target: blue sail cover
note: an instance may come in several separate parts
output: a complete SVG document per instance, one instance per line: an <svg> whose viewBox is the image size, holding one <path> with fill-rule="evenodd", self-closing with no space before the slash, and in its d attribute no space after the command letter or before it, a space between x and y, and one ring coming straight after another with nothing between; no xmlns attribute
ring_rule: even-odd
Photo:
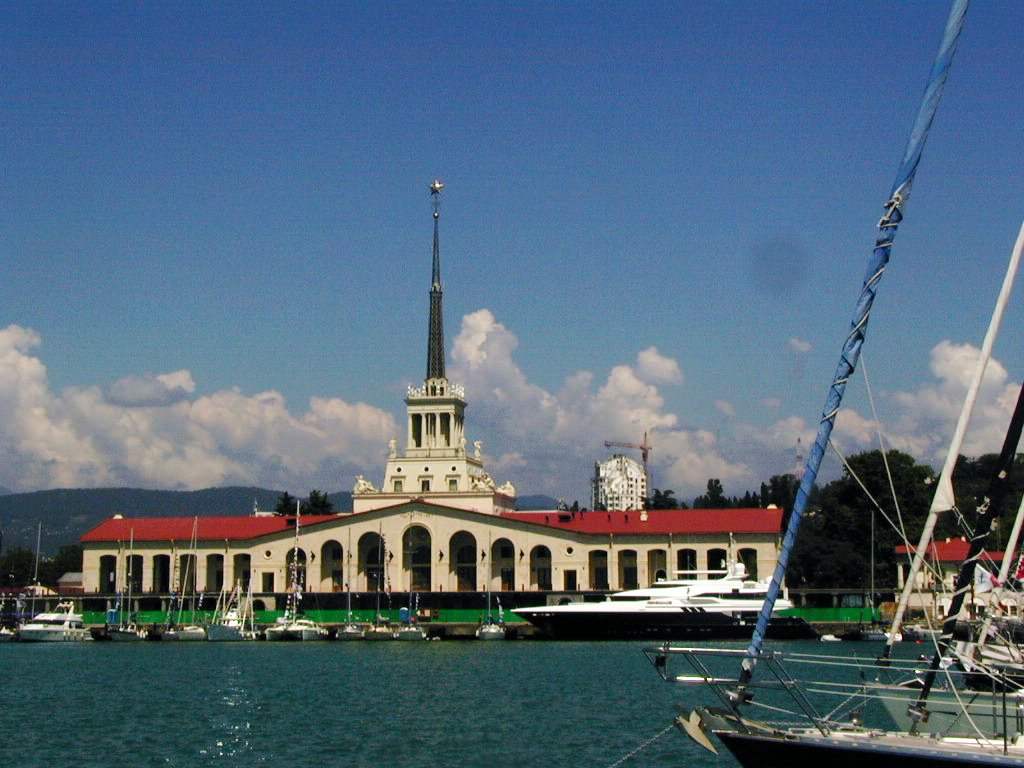
<svg viewBox="0 0 1024 768"><path fill-rule="evenodd" d="M779 594L792 549L827 446L848 380L855 370L861 351L871 310L880 281L890 258L892 244L903 215L902 208L908 200L924 146L943 92L964 20L968 4L968 0L954 0L946 25L944 35L933 65L917 116L908 140L883 216L878 225L878 234L848 334L845 340L835 375L829 389L815 441L809 453L808 460L783 539L777 564L742 666L739 682L741 690L749 682L759 657L770 617Z"/></svg>

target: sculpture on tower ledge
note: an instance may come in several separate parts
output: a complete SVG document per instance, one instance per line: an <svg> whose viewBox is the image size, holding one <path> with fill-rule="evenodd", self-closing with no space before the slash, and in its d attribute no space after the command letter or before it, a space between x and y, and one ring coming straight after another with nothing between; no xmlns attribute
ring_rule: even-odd
<svg viewBox="0 0 1024 768"><path fill-rule="evenodd" d="M475 491L495 491L495 483L488 473L484 472L474 477L472 481L472 489Z"/></svg>
<svg viewBox="0 0 1024 768"><path fill-rule="evenodd" d="M353 494L357 495L373 493L377 493L378 491L374 485L369 481L365 479L361 474L356 477L356 482L353 490Z"/></svg>

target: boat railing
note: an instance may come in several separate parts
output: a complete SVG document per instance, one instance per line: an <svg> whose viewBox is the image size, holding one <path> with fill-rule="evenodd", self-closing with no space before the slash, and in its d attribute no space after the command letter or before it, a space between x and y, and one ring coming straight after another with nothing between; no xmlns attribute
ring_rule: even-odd
<svg viewBox="0 0 1024 768"><path fill-rule="evenodd" d="M666 644L657 647L645 649L645 654L663 679L669 682L704 686L713 691L723 706L739 716L739 706L753 702L753 689L783 692L792 703L789 709L781 709L775 706L769 707L778 714L786 714L810 724L824 735L828 734L832 727L829 715L821 713L806 694L803 688L784 666L782 652L762 651L759 660L767 674L743 686L737 676L719 674L716 668L722 666L735 672L741 666L735 660L745 658L746 650L738 648L676 647ZM689 673L675 674L671 668L669 659L676 656L688 665ZM741 727L745 727L743 718L737 717Z"/></svg>
<svg viewBox="0 0 1024 768"><path fill-rule="evenodd" d="M927 713L935 716L926 728L912 725L907 712L915 701L930 660L926 657L891 659L891 665L879 666L875 658L864 658L844 652L810 652L802 650L762 651L758 659L759 674L742 683L737 672L747 650L738 648L682 647L665 644L643 650L663 681L692 686L702 686L714 694L724 711L734 716L738 727L746 728L748 709L764 713L757 719L774 727L811 728L824 735L839 730L925 732L945 738L957 735L989 740L1004 740L1024 731L1024 691L1000 684L1000 678L992 676L990 691L977 686L976 671L952 664L942 670L941 698L929 702Z"/></svg>

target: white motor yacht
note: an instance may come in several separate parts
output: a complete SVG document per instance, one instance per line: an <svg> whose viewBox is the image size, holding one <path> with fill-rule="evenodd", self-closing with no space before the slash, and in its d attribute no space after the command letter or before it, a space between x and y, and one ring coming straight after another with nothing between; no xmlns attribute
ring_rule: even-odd
<svg viewBox="0 0 1024 768"><path fill-rule="evenodd" d="M686 578L659 581L647 588L617 592L600 602L582 602L514 609L516 613L553 638L581 640L647 638L676 639L739 639L750 638L767 590L767 581L750 579L742 562L734 562L723 572L688 572L695 575L725 574L718 578ZM772 616L767 635L779 639L802 639L817 638L817 632L801 618ZM793 607L787 599L780 598L776 603L777 610Z"/></svg>
<svg viewBox="0 0 1024 768"><path fill-rule="evenodd" d="M60 602L52 612L45 612L38 614L18 629L18 641L27 642L59 642L92 640L88 630L84 627L82 616L74 612L74 606L72 602Z"/></svg>

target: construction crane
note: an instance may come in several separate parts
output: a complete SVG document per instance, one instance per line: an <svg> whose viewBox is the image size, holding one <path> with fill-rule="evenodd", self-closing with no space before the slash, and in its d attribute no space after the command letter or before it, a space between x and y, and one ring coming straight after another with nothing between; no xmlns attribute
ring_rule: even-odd
<svg viewBox="0 0 1024 768"><path fill-rule="evenodd" d="M649 454L652 448L648 441L648 434L645 430L642 442L638 444L634 443L613 441L604 441L605 447L618 447L636 449L641 451L642 460L647 488L645 493L649 494L652 493L650 482L649 464L648 462Z"/></svg>

